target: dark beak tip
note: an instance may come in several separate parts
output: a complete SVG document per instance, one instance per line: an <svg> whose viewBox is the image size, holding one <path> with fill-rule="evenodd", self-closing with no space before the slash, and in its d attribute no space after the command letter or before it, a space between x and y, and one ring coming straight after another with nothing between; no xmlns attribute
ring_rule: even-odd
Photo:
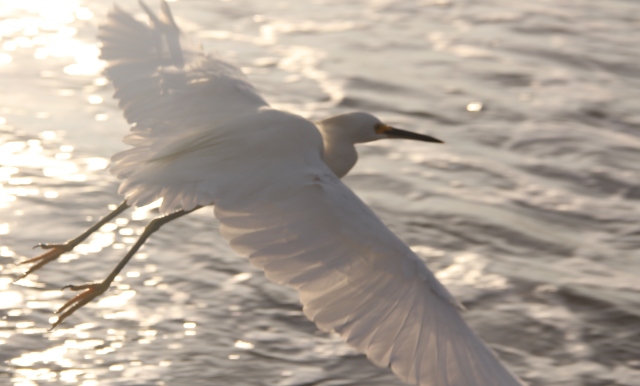
<svg viewBox="0 0 640 386"><path fill-rule="evenodd" d="M389 138L396 138L416 140L427 142L438 143L444 143L444 141L438 139L430 136L416 133L395 128L392 128L386 132L386 133Z"/></svg>

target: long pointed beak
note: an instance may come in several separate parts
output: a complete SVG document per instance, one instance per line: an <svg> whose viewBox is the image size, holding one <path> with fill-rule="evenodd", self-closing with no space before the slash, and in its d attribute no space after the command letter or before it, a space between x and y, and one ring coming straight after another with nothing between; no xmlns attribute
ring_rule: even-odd
<svg viewBox="0 0 640 386"><path fill-rule="evenodd" d="M440 143L444 143L444 142L433 137L416 133L395 128L387 125L381 124L376 130L379 134L383 134L390 138L408 139L429 142Z"/></svg>

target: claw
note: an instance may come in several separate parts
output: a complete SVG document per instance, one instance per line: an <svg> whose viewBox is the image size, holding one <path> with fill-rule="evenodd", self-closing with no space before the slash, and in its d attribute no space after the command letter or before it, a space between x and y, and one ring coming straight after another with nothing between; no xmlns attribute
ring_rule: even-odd
<svg viewBox="0 0 640 386"><path fill-rule="evenodd" d="M22 279L31 273L37 270L48 263L56 259L61 255L65 253L70 252L73 248L73 246L68 244L44 244L42 243L35 246L34 248L41 247L39 248L48 249L48 251L38 256L17 263L16 265L21 265L25 264L34 263L23 275L19 277L16 281Z"/></svg>
<svg viewBox="0 0 640 386"><path fill-rule="evenodd" d="M85 290L85 291L76 295L55 312L56 314L60 314L56 320L48 330L51 331L77 310L105 292L109 287L109 283L102 282L100 283L91 283L80 285L68 285L62 288L65 289L69 288L73 291L78 291Z"/></svg>
<svg viewBox="0 0 640 386"><path fill-rule="evenodd" d="M50 249L58 247L66 246L68 244L52 244L44 243L40 243L36 245L31 249L41 248L44 249Z"/></svg>

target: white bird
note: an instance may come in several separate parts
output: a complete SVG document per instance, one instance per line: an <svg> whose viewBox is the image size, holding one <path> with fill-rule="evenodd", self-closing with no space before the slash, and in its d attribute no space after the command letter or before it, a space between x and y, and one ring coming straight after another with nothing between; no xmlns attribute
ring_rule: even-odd
<svg viewBox="0 0 640 386"><path fill-rule="evenodd" d="M270 108L237 67L186 45L165 1L158 17L141 3L151 22L148 26L116 7L100 30L103 59L107 61L106 74L116 89L115 95L132 129L123 141L133 147L112 157L112 172L122 181L119 191L126 199L118 208L80 236L62 244L40 244L48 251L23 263L34 263L25 276L65 253L131 205L146 205L162 197L161 212L166 215L153 220L126 256L104 282L67 287L83 291L65 304L52 328L104 291L149 235L165 223L203 206L213 205L223 235L235 251L263 270L268 279L298 289L305 315L323 330L333 330L377 365L390 368L405 383L424 386L513 386L522 384L464 322L458 311L459 304L409 247L388 230L375 214L339 180L356 164L357 156L354 144L389 138L406 138L440 143L433 137L398 130L365 113L344 114L314 123L296 115Z"/></svg>

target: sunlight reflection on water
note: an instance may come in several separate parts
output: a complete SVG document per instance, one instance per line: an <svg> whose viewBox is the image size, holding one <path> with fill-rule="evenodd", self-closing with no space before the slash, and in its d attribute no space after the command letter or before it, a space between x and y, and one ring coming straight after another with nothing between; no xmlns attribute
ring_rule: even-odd
<svg viewBox="0 0 640 386"><path fill-rule="evenodd" d="M42 60L50 58L61 58L72 57L75 63L66 66L63 71L70 75L96 75L103 69L103 63L98 59L99 49L93 44L88 44L76 39L77 28L68 26L77 20L88 21L93 18L93 14L88 8L80 6L80 1L60 1L52 2L44 0L40 1L27 0L18 2L3 3L0 9L0 14L16 15L26 12L30 15L19 18L8 18L0 21L0 36L4 36L2 50L11 52L24 48L35 48L33 55L35 59ZM5 52L0 57L0 63L9 64L12 59L11 55Z"/></svg>
<svg viewBox="0 0 640 386"><path fill-rule="evenodd" d="M517 368L540 382L589 378L595 383L632 384L640 375L631 344L634 326L615 336L638 309L634 256L637 247L637 167L637 94L624 86L638 76L625 60L627 34L614 30L602 48L615 51L615 60L593 57L589 31L562 31L572 23L552 24L557 14L516 2L509 13L472 8L471 2L428 1L418 7L408 2L279 2L277 14L253 2L179 2L178 21L216 51L236 57L274 106L311 117L354 109L369 109L405 126L442 131L449 146L427 151L411 144L379 143L362 148L362 161L348 180L374 209L390 217L392 227L463 301L471 300L471 317L499 346L506 347ZM116 218L56 263L14 285L11 281L25 269L11 264L35 255L29 246L40 241L62 241L90 225L120 202L115 181L105 170L127 127L112 101L95 40L95 27L108 5L78 0L0 1L0 72L6 96L0 108L0 279L0 384L29 385L52 383L91 385L125 384L134 378L140 385L179 384L221 379L237 384L258 383L289 385L330 382L398 384L385 370L377 370L331 335L321 334L302 316L296 294L273 284L232 254L216 233L210 209L193 214L189 221L167 226L133 260L106 295L49 334L44 328L56 318L50 313L73 295L60 286L101 278L157 212L158 203L130 210L130 216ZM574 53L554 53L546 46L572 39ZM620 17L595 29L601 35L626 24ZM614 372L594 360L598 355L603 363L616 363ZM138 9L134 1L124 1L126 9ZM318 7L317 15L304 7Z"/></svg>
<svg viewBox="0 0 640 386"><path fill-rule="evenodd" d="M19 281L20 290L11 290L11 277L0 277L0 309L7 311L0 326L0 344L4 345L8 339L34 334L42 341L23 348L13 358L5 349L3 358L15 368L10 382L14 385L33 385L37 383L56 381L86 385L95 384L98 373L89 369L78 370L78 354L87 356L92 351L99 355L103 340L91 338L92 324L79 321L75 327L59 329L49 334L41 326L56 319L50 313L68 294L61 291L31 291L36 288L47 288L48 284L39 282L38 274ZM79 28L94 18L93 12L78 1L26 1L0 3L0 15L4 17L0 22L0 67L21 65L27 55L38 61L59 61L63 64L61 72L71 76L94 77L96 86L104 86L107 82L99 75L104 65L98 58L99 50L93 41L87 42L78 37ZM87 173L105 169L109 160L101 157L75 157L75 146L64 143L64 131L42 130L38 139L15 133L22 138L0 142L0 207L7 207L17 199L58 200L64 191L63 183L79 183L87 181ZM73 254L64 255L59 261L63 264L76 259L78 255L98 252L113 245L118 238L115 233L117 226L108 231L102 230L79 246ZM11 118L18 118L26 113L24 109L3 107L0 111L0 139L11 138L14 131ZM136 291L126 290L114 295L105 297L95 305L100 308L122 307L134 297ZM35 118L46 121L54 117L55 112L40 104L32 114ZM78 92L74 87L54 90L59 97L73 98ZM97 106L103 103L103 96L92 93L85 98L88 104ZM0 257L15 258L16 253L7 246L0 246ZM10 223L0 222L0 234L7 235L14 231ZM57 72L47 69L41 71L41 78L53 78ZM3 272L17 274L21 268L3 266ZM100 121L106 120L107 114L99 112L94 116ZM50 347L38 350L46 340L52 341ZM39 182L46 177L49 182L44 186ZM38 224L32 224L31 229L38 229ZM37 322L26 320L36 316Z"/></svg>

